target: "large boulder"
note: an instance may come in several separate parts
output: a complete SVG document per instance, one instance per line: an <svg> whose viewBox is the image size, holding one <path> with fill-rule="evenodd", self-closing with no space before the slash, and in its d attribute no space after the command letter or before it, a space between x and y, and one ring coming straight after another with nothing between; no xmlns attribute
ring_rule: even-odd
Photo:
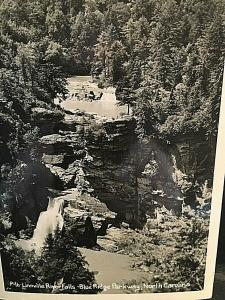
<svg viewBox="0 0 225 300"><path fill-rule="evenodd" d="M84 142L81 135L79 133L69 132L61 132L61 134L53 134L41 137L39 141L42 152L42 161L47 167L59 180L64 188L75 187L76 183L75 182L80 169L80 165L86 154L84 147Z"/></svg>
<svg viewBox="0 0 225 300"><path fill-rule="evenodd" d="M64 115L61 110L52 109L52 110L41 107L34 107L36 108L32 108L32 121L33 125L38 127L40 130L41 135L44 135L54 133L58 131L58 125L60 121L64 119Z"/></svg>
<svg viewBox="0 0 225 300"><path fill-rule="evenodd" d="M111 219L115 218L115 214L114 214L108 209L106 205L95 198L90 196L90 194L86 193L82 193L77 189L70 189L62 196L65 204L64 213L64 218L66 234L73 237L77 246L85 246L89 248L96 246L97 242L97 236L103 222L107 219ZM107 232L104 233L107 234Z"/></svg>

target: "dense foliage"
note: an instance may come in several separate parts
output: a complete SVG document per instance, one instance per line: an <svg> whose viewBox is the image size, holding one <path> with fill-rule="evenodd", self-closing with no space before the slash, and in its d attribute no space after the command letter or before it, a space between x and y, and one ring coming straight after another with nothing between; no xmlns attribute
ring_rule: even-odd
<svg viewBox="0 0 225 300"><path fill-rule="evenodd" d="M204 285L205 268L208 233L208 220L202 219L198 217L186 218L170 218L158 224L152 220L143 230L129 236L129 235L122 237L118 244L119 249L125 254L131 253L139 259L134 266L145 270L151 274L140 282L139 281L140 292L149 292L148 288L144 286L143 281L148 285L155 285L154 292L166 292L202 290ZM130 284L135 284L135 282L130 282Z"/></svg>
<svg viewBox="0 0 225 300"><path fill-rule="evenodd" d="M84 294L88 293L95 294L99 291L95 286L94 274L88 270L88 266L78 249L71 244L71 240L57 231L54 236L50 234L47 238L44 246L40 255L36 255L35 251L26 251L21 249L8 239L0 241L0 246L5 286L7 291L19 291L28 292L49 293ZM83 289L82 285L93 287L87 290Z"/></svg>
<svg viewBox="0 0 225 300"><path fill-rule="evenodd" d="M184 0L180 1L156 0L139 1L128 0L120 1L112 0L108 1L102 0L67 0L7 1L1 0L0 16L1 36L11 40L11 44L6 51L8 55L17 56L16 63L21 68L20 75L22 82L26 82L26 88L42 100L55 95L62 87L56 76L56 67L60 65L67 74L87 74L91 72L101 85L115 85L117 89L117 95L121 102L133 107L133 111L140 121L140 131L144 134L158 135L164 139L172 139L175 135L195 133L204 134L211 141L216 135L219 111L225 45L224 18L224 1L212 0ZM4 60L11 64L10 58L5 56Z"/></svg>
<svg viewBox="0 0 225 300"><path fill-rule="evenodd" d="M205 272L206 256L207 247L208 231L208 221L199 219L193 219L193 220L186 222L185 226L181 227L178 234L177 239L177 244L174 253L171 253L161 261L159 261L159 266L153 281L158 282L171 284L175 284L184 283L188 284L187 289L194 290L202 290L204 287ZM173 287L173 285L169 291L177 291L181 290L180 287Z"/></svg>
<svg viewBox="0 0 225 300"><path fill-rule="evenodd" d="M35 30L35 26L31 26L31 20L39 26L39 18L35 13L37 20L32 19L29 8L31 9L32 5L25 6L25 1L0 1L0 26L1 30L0 41L0 166L1 170L0 175L0 188L1 212L8 211L11 213L11 220L14 227L18 226L14 223L18 223L13 216L24 201L26 202L25 197L31 198L35 195L33 187L37 186L39 180L37 174L43 173L43 167L40 162L38 145L37 141L40 135L39 128L33 123L33 109L38 107L54 109L53 101L56 96L63 97L66 93L65 83L66 82L59 66L54 65L48 57L48 41L40 38ZM46 192L42 190L42 186L40 186L38 191L46 197ZM27 20L26 14L28 14L31 19Z"/></svg>

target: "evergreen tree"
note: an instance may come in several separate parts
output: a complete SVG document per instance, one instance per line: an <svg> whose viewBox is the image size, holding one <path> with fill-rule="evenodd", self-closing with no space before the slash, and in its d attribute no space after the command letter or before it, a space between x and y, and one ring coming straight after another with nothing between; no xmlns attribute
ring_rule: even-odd
<svg viewBox="0 0 225 300"><path fill-rule="evenodd" d="M74 246L74 242L65 236L64 236L58 229L52 237L51 233L47 238L44 246L42 252L40 260L40 274L42 282L47 282L53 285L57 282L62 281L66 285L73 285L75 288L68 290L61 287L60 292L69 293L73 294L78 293L82 294L85 293L97 293L99 290L93 286L95 284L94 276L92 272L88 271L87 264L78 249ZM79 285L83 285L90 286L94 287L90 290L85 290Z"/></svg>

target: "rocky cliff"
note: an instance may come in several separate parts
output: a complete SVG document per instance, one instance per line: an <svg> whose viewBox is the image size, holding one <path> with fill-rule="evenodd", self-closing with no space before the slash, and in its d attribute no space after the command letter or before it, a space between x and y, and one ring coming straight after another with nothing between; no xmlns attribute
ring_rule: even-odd
<svg viewBox="0 0 225 300"><path fill-rule="evenodd" d="M54 133L43 136L40 140L40 145L43 153L42 160L46 167L54 174L61 184L57 188L64 189L74 187L81 191L88 192L106 204L109 209L117 213L117 218L127 222L134 227L144 225L147 216L154 216L157 208L165 206L165 208L178 215L182 213L182 205L184 201L194 207L198 198L202 198L201 186L210 175L211 170L207 170L206 166L211 164L205 141L200 140L196 141L190 138L179 139L171 145L163 146L151 139L139 140L136 135L136 122L134 118L128 117L122 119L110 120L79 112L72 115L66 115L58 124Z"/></svg>
<svg viewBox="0 0 225 300"><path fill-rule="evenodd" d="M38 142L42 163L27 165L26 179L17 187L22 198L21 205L13 215L14 228L26 228L27 218L35 224L41 211L45 210L48 204L49 189L64 190L75 188L81 193L86 193L106 204L109 210L116 213L117 222L127 222L132 227L142 227L148 217L156 217L158 208L165 208L175 214L180 216L184 202L193 208L206 202L210 206L211 195L212 159L207 142L200 137L196 139L189 137L179 137L168 145L162 145L157 141L150 138L139 140L136 134L136 120L131 117L124 117L116 120L103 118L78 111L64 114L43 109L37 109L34 114L33 123L41 129L41 137Z"/></svg>

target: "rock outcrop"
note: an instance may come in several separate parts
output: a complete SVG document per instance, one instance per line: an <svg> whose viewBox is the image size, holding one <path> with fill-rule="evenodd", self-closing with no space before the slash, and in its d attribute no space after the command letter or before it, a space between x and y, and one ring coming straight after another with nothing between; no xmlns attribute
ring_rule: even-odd
<svg viewBox="0 0 225 300"><path fill-rule="evenodd" d="M206 165L210 163L205 142L201 140L195 141L188 139L178 140L170 145L163 146L151 139L139 140L136 135L136 120L131 117L125 117L121 119L110 120L77 111L73 114L66 115L58 124L55 132L44 136L40 140L40 145L43 153L42 160L45 165L61 183L58 187L62 189L75 187L81 192L91 193L96 198L107 205L110 210L116 213L118 222L126 221L132 227L142 227L146 220L146 215L153 217L157 207L164 207L179 216L182 212L182 206L184 201L194 207L202 192L200 188L207 176L212 171L206 172Z"/></svg>
<svg viewBox="0 0 225 300"><path fill-rule="evenodd" d="M64 113L61 112L63 111L57 110L53 110L40 107L36 107L32 109L32 121L33 125L38 127L40 130L41 135L47 135L56 132L59 122L64 119Z"/></svg>
<svg viewBox="0 0 225 300"><path fill-rule="evenodd" d="M177 163L177 167L185 174L190 178L198 180L199 183L204 183L206 179L212 187L213 172L215 155L214 156L215 150L211 148L209 142L206 141L204 135L200 135L196 136L180 136L173 140L172 146L170 151L173 153L176 158Z"/></svg>
<svg viewBox="0 0 225 300"><path fill-rule="evenodd" d="M103 223L107 220L111 220L115 219L115 213L111 212L104 203L101 202L87 193L81 193L77 188L66 190L60 198L63 198L65 204L64 213L64 227L67 235L74 238L76 246L85 246L89 248L93 247L97 245L97 237L101 228ZM107 234L108 224L107 222L106 230L104 234L105 235Z"/></svg>

